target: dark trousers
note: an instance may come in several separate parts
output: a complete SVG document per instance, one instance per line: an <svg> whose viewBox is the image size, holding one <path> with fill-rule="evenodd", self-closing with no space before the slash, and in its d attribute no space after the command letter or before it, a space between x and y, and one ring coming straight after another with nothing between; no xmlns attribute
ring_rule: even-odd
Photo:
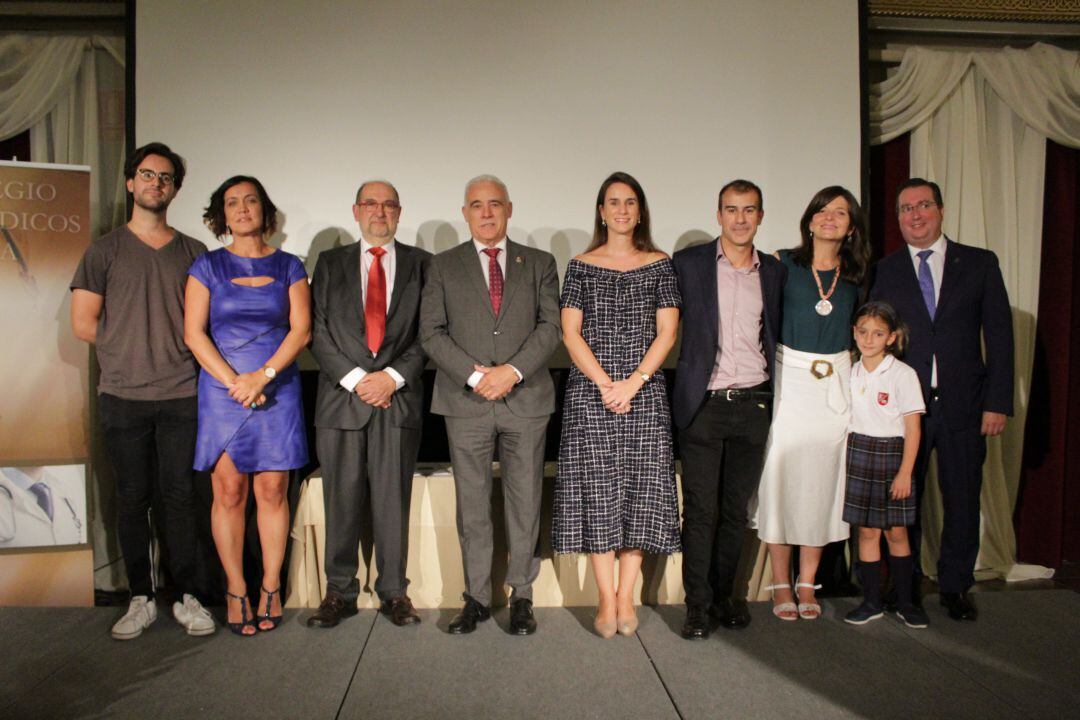
<svg viewBox="0 0 1080 720"><path fill-rule="evenodd" d="M116 483L119 540L132 595L154 596L150 547L151 534L148 514L152 505L156 524L163 529L171 576L179 594L194 593L196 536L193 509L193 463L196 437L197 402L195 397L158 401L136 401L102 393L99 403L99 412L107 455L113 468Z"/></svg>
<svg viewBox="0 0 1080 720"><path fill-rule="evenodd" d="M390 423L386 412L376 409L368 424L361 430L345 430L321 427L316 429L317 450L322 470L326 534L326 553L324 563L329 591L339 594L350 604L355 603L361 586L357 577L362 515L365 508L370 504L377 574L375 590L381 600L388 601L406 595L409 519L413 476L419 447L420 429L396 427Z"/></svg>
<svg viewBox="0 0 1080 720"><path fill-rule="evenodd" d="M688 605L705 607L731 596L748 518L748 501L758 486L771 418L771 404L760 400L729 401L719 397L706 400L689 426L678 433L682 462L683 522L683 581Z"/></svg>
<svg viewBox="0 0 1080 720"><path fill-rule="evenodd" d="M982 468L986 454L986 442L979 426L958 430L947 427L940 401L932 399L922 420L922 437L914 475L914 485L916 496L916 523L909 532L917 589L921 576L921 504L931 451L936 449L938 476L943 505L943 525L940 554L937 568L940 592L964 592L974 584L974 570L979 549L980 517L980 496L982 480Z"/></svg>

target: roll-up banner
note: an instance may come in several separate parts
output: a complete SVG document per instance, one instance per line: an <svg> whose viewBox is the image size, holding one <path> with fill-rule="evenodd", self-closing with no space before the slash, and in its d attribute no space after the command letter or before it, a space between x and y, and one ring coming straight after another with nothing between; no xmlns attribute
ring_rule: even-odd
<svg viewBox="0 0 1080 720"><path fill-rule="evenodd" d="M90 239L90 167L0 161L0 476L0 605L84 605L93 603L93 558L88 543L87 490L88 464L89 350L71 333L69 283Z"/></svg>

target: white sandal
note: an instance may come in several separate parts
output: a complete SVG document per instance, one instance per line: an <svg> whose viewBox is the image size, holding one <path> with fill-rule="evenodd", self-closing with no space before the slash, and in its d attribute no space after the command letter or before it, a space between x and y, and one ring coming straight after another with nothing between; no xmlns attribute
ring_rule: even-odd
<svg viewBox="0 0 1080 720"><path fill-rule="evenodd" d="M799 617L804 620L815 620L821 617L822 610L821 605L816 602L812 603L798 603L797 608ZM798 588L809 588L815 590L822 588L821 584L802 583L797 580L795 586L796 596L798 592Z"/></svg>
<svg viewBox="0 0 1080 720"><path fill-rule="evenodd" d="M774 603L772 609L773 614L782 621L794 621L798 618L795 614L799 612L796 604L792 602L788 602L777 604ZM793 587L789 584L776 584L767 586L762 589L772 591L785 588L790 589ZM792 613L792 615L785 615L781 613Z"/></svg>

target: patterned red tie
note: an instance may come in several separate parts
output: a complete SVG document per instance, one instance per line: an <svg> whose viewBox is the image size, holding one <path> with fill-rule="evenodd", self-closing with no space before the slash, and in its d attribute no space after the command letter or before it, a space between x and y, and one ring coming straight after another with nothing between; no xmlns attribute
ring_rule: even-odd
<svg viewBox="0 0 1080 720"><path fill-rule="evenodd" d="M497 259L500 249L498 248L489 248L482 251L489 256L489 292L493 311L497 317L500 311L503 292L503 274Z"/></svg>
<svg viewBox="0 0 1080 720"><path fill-rule="evenodd" d="M375 247L367 251L373 255L373 261L368 273L365 306L365 317L367 344L373 354L377 353L385 336L386 312L386 278L381 262L381 257L386 254L385 248Z"/></svg>

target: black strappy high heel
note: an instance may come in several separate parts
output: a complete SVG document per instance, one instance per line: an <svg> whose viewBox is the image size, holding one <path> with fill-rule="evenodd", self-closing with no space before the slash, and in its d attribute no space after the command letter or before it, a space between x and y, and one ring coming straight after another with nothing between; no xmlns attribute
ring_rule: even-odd
<svg viewBox="0 0 1080 720"><path fill-rule="evenodd" d="M283 620L283 613L275 616L270 614L273 596L280 593L281 587L271 592L260 586L260 591L266 594L266 604L264 612L259 618L257 629L262 632L268 632L277 628ZM271 627L262 627L262 623L268 621L271 623Z"/></svg>
<svg viewBox="0 0 1080 720"><path fill-rule="evenodd" d="M225 594L229 597L239 600L241 604L241 622L228 622L228 612L226 609L226 624L233 633L245 637L252 637L257 633L258 629L254 620L254 615L251 611L248 599L245 595L236 595L226 590ZM256 632L245 632L245 629L251 627Z"/></svg>

